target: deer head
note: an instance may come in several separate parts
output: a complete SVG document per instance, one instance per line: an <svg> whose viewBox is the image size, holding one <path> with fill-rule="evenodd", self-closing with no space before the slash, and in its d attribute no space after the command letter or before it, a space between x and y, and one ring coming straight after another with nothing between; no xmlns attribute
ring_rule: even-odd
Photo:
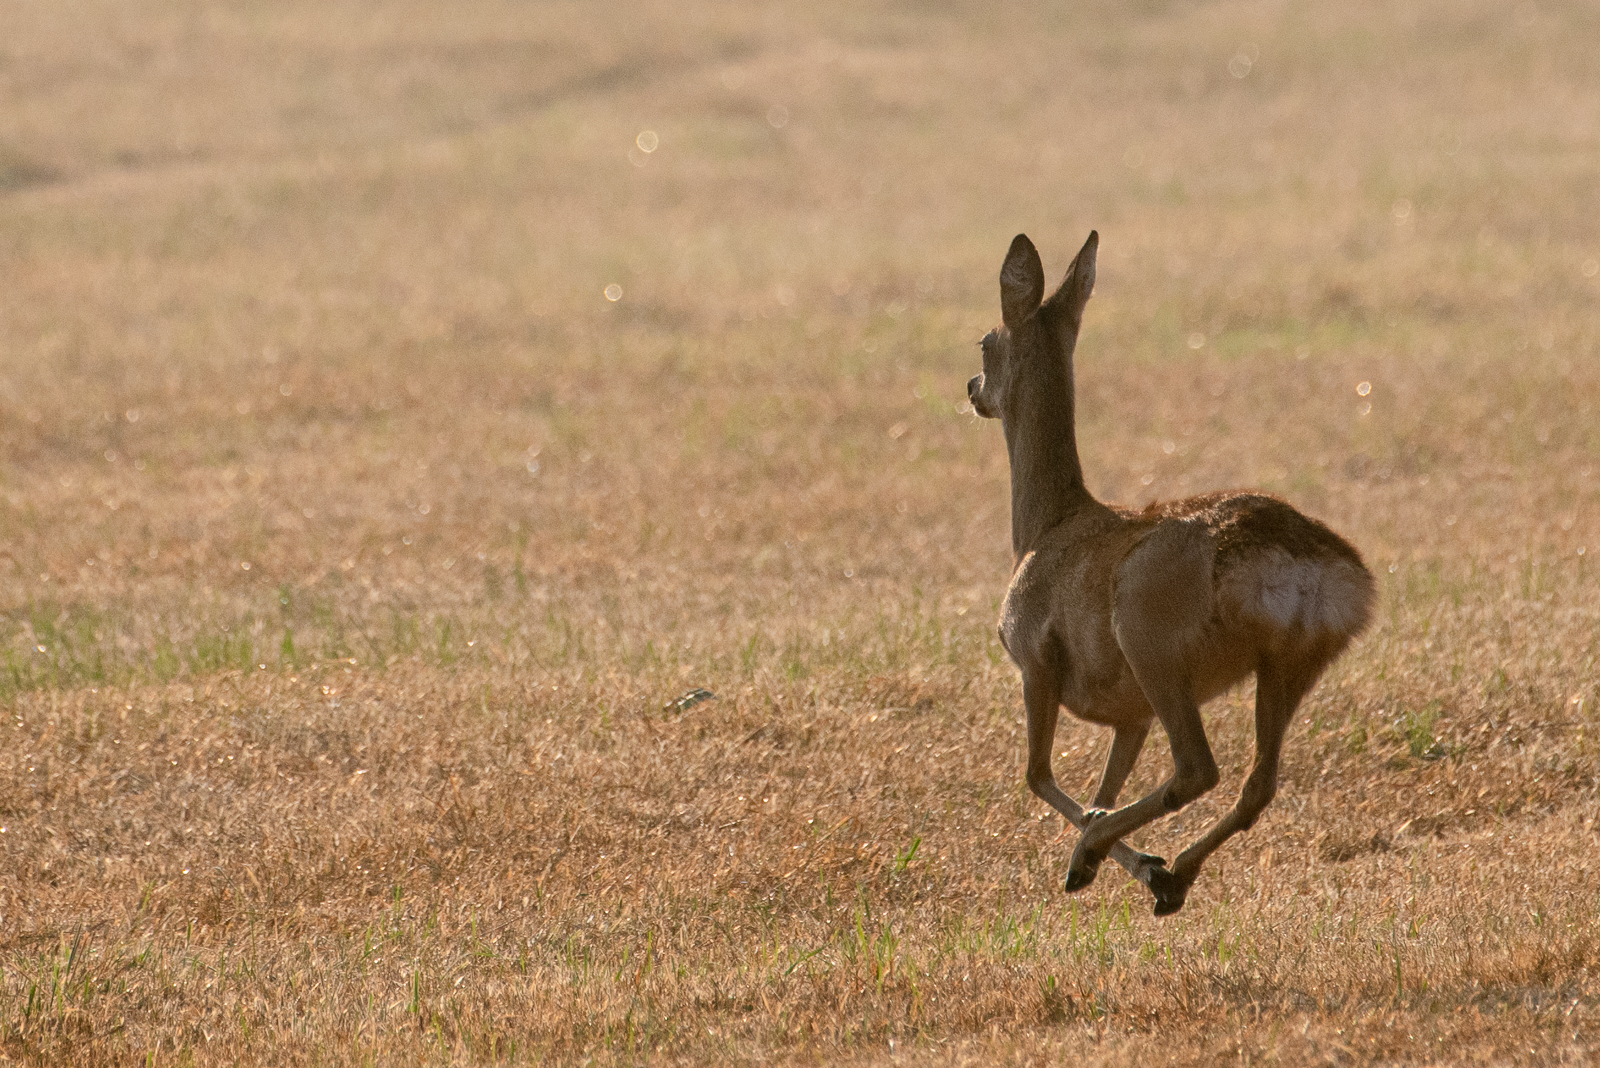
<svg viewBox="0 0 1600 1068"><path fill-rule="evenodd" d="M968 395L976 413L984 418L1005 418L1015 395L1020 392L1015 383L1034 366L1049 367L1065 373L1070 390L1070 361L1081 324L1083 309L1093 289L1098 235L1092 231L1056 292L1048 300L1044 299L1045 279L1039 254L1031 241L1021 233L1013 240L1000 273L1003 324L988 333L982 340L983 370L968 382Z"/></svg>

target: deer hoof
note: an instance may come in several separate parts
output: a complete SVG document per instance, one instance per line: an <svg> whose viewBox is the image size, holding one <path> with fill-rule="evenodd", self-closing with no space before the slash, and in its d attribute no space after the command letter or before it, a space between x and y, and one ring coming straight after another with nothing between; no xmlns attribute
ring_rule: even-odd
<svg viewBox="0 0 1600 1068"><path fill-rule="evenodd" d="M1184 905L1189 884L1180 877L1163 867L1156 867L1150 871L1148 885L1155 898L1154 915L1160 917L1178 912Z"/></svg>
<svg viewBox="0 0 1600 1068"><path fill-rule="evenodd" d="M1088 866L1081 868L1070 868L1065 881L1065 891L1070 894L1085 888L1094 882L1098 872L1098 866Z"/></svg>
<svg viewBox="0 0 1600 1068"><path fill-rule="evenodd" d="M1095 879L1104 857L1088 850L1081 841L1073 855L1065 882L1066 893L1073 893L1090 885Z"/></svg>

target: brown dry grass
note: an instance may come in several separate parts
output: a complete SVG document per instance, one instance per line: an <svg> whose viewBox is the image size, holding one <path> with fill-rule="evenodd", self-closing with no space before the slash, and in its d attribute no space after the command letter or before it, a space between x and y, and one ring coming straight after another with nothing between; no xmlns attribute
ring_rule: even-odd
<svg viewBox="0 0 1600 1068"><path fill-rule="evenodd" d="M1596 14L1589 4L1144 4L1122 15L1029 5L344 4L6 3L0 11L0 598L0 1056L36 1063L793 1062L884 1063L1581 1063L1600 1054L1597 736L1600 514ZM1080 350L1080 435L1093 489L1126 502L1238 484L1277 490L1356 540L1383 581L1380 621L1303 706L1276 807L1215 859L1179 917L1154 921L1143 889L1110 874L1076 899L1059 890L1072 840L1022 786L1019 687L992 634L1009 562L1004 457L997 429L958 412L1011 234L1030 231L1054 275L1091 225L1103 233L1099 289ZM1057 772L1081 796L1107 739L1066 722ZM1234 770L1249 757L1247 692L1211 710L1219 755ZM1170 850L1228 803L1225 787L1138 843ZM695 685L721 696L681 712L666 702ZM1154 782L1166 757L1154 743L1132 786Z"/></svg>

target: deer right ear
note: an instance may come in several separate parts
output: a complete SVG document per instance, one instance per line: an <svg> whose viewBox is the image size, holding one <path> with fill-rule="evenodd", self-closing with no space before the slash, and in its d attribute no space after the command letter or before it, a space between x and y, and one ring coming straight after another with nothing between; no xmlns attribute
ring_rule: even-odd
<svg viewBox="0 0 1600 1068"><path fill-rule="evenodd" d="M1050 299L1051 308L1063 310L1068 320L1074 329L1081 320L1083 310L1092 292L1095 280L1098 239L1098 231L1092 231L1069 269L1060 288Z"/></svg>
<svg viewBox="0 0 1600 1068"><path fill-rule="evenodd" d="M1018 234L1012 243L1000 272L1000 280L1003 320L1008 329L1015 329L1039 309L1044 293L1045 280L1039 253L1026 235Z"/></svg>

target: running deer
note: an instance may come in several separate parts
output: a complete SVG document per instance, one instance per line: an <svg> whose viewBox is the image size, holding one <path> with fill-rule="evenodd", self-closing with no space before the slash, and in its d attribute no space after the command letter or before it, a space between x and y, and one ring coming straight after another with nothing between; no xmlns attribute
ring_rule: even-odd
<svg viewBox="0 0 1600 1068"><path fill-rule="evenodd" d="M1246 492L1219 492L1134 510L1101 504L1086 489L1075 441L1073 353L1094 280L1098 235L1092 231L1055 294L1047 300L1041 259L1026 235L1015 237L1000 272L1002 324L982 339L983 369L967 385L977 415L1000 419L1010 461L1014 568L999 620L1000 642L1021 670L1028 736L1027 783L1032 791L1082 831L1065 879L1067 893L1089 886L1107 855L1153 892L1156 916L1179 911L1206 857L1237 832L1250 828L1275 794L1281 746L1298 704L1328 665L1370 621L1374 583L1356 550L1327 527L1272 496ZM1124 837L1213 789L1220 775L1203 727L1200 706L1254 672L1257 681L1255 759L1235 806L1171 864L1125 845ZM1113 728L1112 745L1091 808L1085 811L1054 782L1050 756L1060 707L1082 719ZM1154 719L1159 721L1171 743L1174 773L1146 796L1119 808L1114 807Z"/></svg>

